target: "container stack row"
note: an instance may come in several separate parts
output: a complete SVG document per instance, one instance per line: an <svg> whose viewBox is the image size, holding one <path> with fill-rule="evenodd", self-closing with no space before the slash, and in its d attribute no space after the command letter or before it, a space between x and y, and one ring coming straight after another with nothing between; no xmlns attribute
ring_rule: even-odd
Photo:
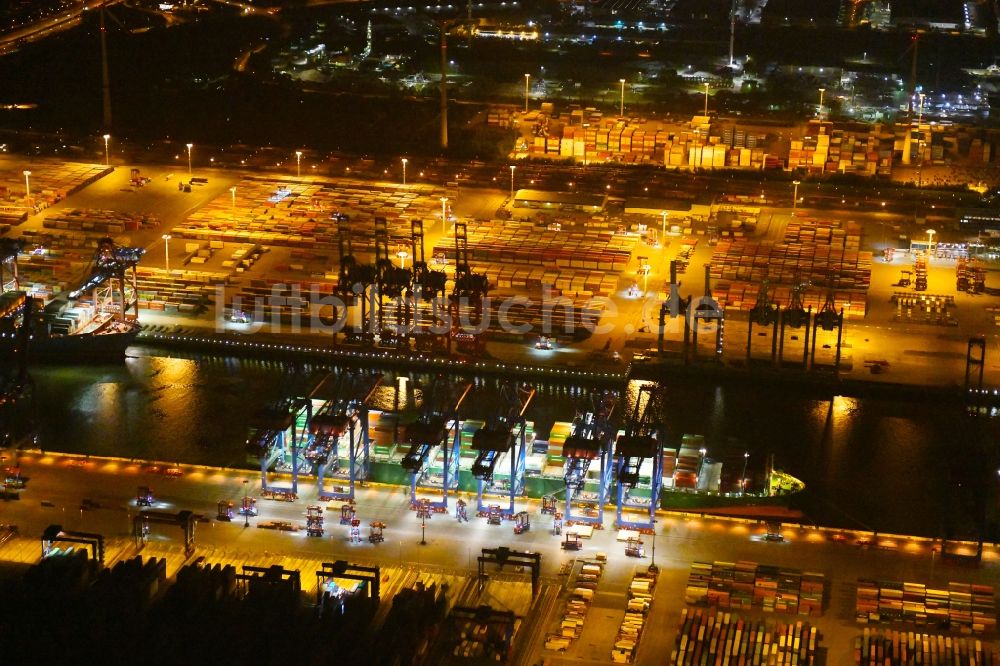
<svg viewBox="0 0 1000 666"><path fill-rule="evenodd" d="M904 321L914 323L922 323L953 326L957 324L951 311L954 307L954 297L949 295L915 294L904 292L895 292L889 301L896 305L896 313L893 321Z"/></svg>
<svg viewBox="0 0 1000 666"><path fill-rule="evenodd" d="M490 107L487 116L487 124L491 126L495 126L503 128L511 127L514 115L513 110L508 107Z"/></svg>
<svg viewBox="0 0 1000 666"><path fill-rule="evenodd" d="M196 313L203 310L215 294L218 285L224 285L230 277L225 273L188 270L174 270L169 272L156 268L138 266L137 273L139 308L170 313Z"/></svg>
<svg viewBox="0 0 1000 666"><path fill-rule="evenodd" d="M866 290L870 287L872 252L837 248L825 244L792 242L774 243L770 241L756 241L743 238L721 239L713 250L711 276L716 280L761 282L766 279L773 283L792 285L806 283L826 288Z"/></svg>
<svg viewBox="0 0 1000 666"><path fill-rule="evenodd" d="M768 612L788 613L817 617L822 614L825 577L822 573L805 572L795 569L764 565L749 561L729 562L717 561L713 563L697 562L692 564L685 594L685 603L731 609L749 610L755 608Z"/></svg>
<svg viewBox="0 0 1000 666"><path fill-rule="evenodd" d="M111 210L66 208L56 213L46 216L43 222L43 228L73 231L81 231L87 233L98 233L106 235L118 234L128 231L134 231L157 228L161 222L153 215L129 213Z"/></svg>
<svg viewBox="0 0 1000 666"><path fill-rule="evenodd" d="M861 229L859 224L849 220L843 225L839 222L810 217L797 217L792 221L788 223L783 236L784 242L793 245L804 245L809 244L826 245L834 249L859 250L861 241Z"/></svg>
<svg viewBox="0 0 1000 666"><path fill-rule="evenodd" d="M545 468L543 473L548 476L562 477L564 472L565 458L562 454L564 445L567 438L572 434L573 428L573 424L569 422L557 422L552 425L547 443Z"/></svg>
<svg viewBox="0 0 1000 666"><path fill-rule="evenodd" d="M540 295L589 298L595 296L611 296L617 286L617 278L598 271L582 271L570 269L550 269L482 264L473 264L473 271L486 276L493 291L536 292Z"/></svg>
<svg viewBox="0 0 1000 666"><path fill-rule="evenodd" d="M467 228L470 259L474 262L598 270L621 272L625 270L637 240L636 236L604 231L561 231L530 223L505 220L485 220L470 223ZM435 248L435 255L444 255L454 261L454 240L450 237L441 240Z"/></svg>
<svg viewBox="0 0 1000 666"><path fill-rule="evenodd" d="M533 293L550 297L562 296L583 301L599 296L610 297L617 289L619 276L627 267L636 242L636 237L609 232L585 233L554 231L528 224L495 221L474 223L469 228L470 258L475 271L485 274L494 289ZM435 248L435 254L454 262L454 243L452 238L443 238Z"/></svg>
<svg viewBox="0 0 1000 666"><path fill-rule="evenodd" d="M857 621L864 624L871 623L906 622L921 626L928 625L947 626L965 633L993 634L996 630L996 615L994 587L987 585L975 585L951 582L946 589L929 588L920 583L858 579L856 610Z"/></svg>
<svg viewBox="0 0 1000 666"><path fill-rule="evenodd" d="M643 118L606 117L594 108L575 109L557 114L544 104L542 110L533 110L528 113L514 112L507 121L510 107L492 107L487 116L488 125L527 125L536 130L522 156L600 161L645 162L651 158L673 168L696 164L690 158L690 145L708 145L726 150L725 166L746 168L743 157L731 158L729 151L751 150L750 168L788 168L814 173L848 173L868 176L891 173L896 154L910 153L909 165L942 165L947 160L954 164L974 166L996 163L998 159L997 136L993 130L925 123L919 125L899 124L891 129L879 123L863 128L851 123L843 124L817 120L810 121L803 132L792 135L789 142L768 140L768 136L737 126L712 125L708 117L696 117L689 123L651 121ZM707 167L714 168L714 159Z"/></svg>
<svg viewBox="0 0 1000 666"><path fill-rule="evenodd" d="M559 632L547 635L545 642L545 648L549 650L565 651L580 637L597 587L603 572L604 562L596 561L588 561L583 563L580 571L577 575L569 597L564 608L560 623Z"/></svg>
<svg viewBox="0 0 1000 666"><path fill-rule="evenodd" d="M670 665L709 664L719 666L727 664L794 666L810 666L815 663L818 643L817 628L801 621L793 623L748 619L737 614L684 608L682 612L677 647L671 652Z"/></svg>
<svg viewBox="0 0 1000 666"><path fill-rule="evenodd" d="M668 167L715 168L763 168L766 156L763 146L767 135L749 133L743 129L726 128L713 132L707 118L696 118L687 125L670 124L639 118L604 117L597 109L587 108L557 115L535 111L515 116L516 124L525 124L532 128L525 156L569 159L586 162L615 161L630 164L660 163ZM488 116L488 123L502 125L502 112L497 110L495 118Z"/></svg>
<svg viewBox="0 0 1000 666"><path fill-rule="evenodd" d="M926 256L921 253L915 257L914 268L914 287L915 291L926 291L928 287L927 260Z"/></svg>
<svg viewBox="0 0 1000 666"><path fill-rule="evenodd" d="M985 289L985 285L986 269L979 260L960 257L956 263L956 290L975 294L982 293Z"/></svg>
<svg viewBox="0 0 1000 666"><path fill-rule="evenodd" d="M29 214L33 214L54 204L112 171L108 166L92 164L44 160L33 163L27 168L0 169L0 221L19 223ZM24 170L30 171L27 185L31 195L27 196Z"/></svg>
<svg viewBox="0 0 1000 666"><path fill-rule="evenodd" d="M990 666L998 662L996 651L978 639L889 630L864 629L863 635L854 638L854 661L855 665L908 666L920 664L926 666Z"/></svg>
<svg viewBox="0 0 1000 666"><path fill-rule="evenodd" d="M753 308L759 297L761 285L742 281L721 282L712 286L712 294L722 307L748 312ZM862 291L838 291L833 292L834 305L837 310L843 309L845 319L863 319L867 311L867 294ZM828 291L818 288L807 288L799 294L803 307L816 313L827 300ZM779 305L783 310L788 308L792 301L792 287L770 287L769 298L771 303Z"/></svg>
<svg viewBox="0 0 1000 666"><path fill-rule="evenodd" d="M375 217L385 217L388 223L391 242L408 242L410 235L410 219L423 219L427 225L440 217L440 190L426 185L407 186L349 181L309 181L246 177L236 185L235 199L227 192L214 199L172 230L174 236L204 241L247 242L307 249L338 247L338 226L330 217L334 213L347 214L351 219L350 225L355 252L372 252Z"/></svg>
<svg viewBox="0 0 1000 666"><path fill-rule="evenodd" d="M891 171L895 137L893 133L883 132L878 124L866 131L859 131L843 129L834 129L832 123L813 121L809 125L803 138L791 140L788 156L788 166L818 173L827 172L859 173L873 176L876 172L887 173Z"/></svg>
<svg viewBox="0 0 1000 666"><path fill-rule="evenodd" d="M637 572L629 585L626 613L619 628L611 654L612 663L633 663L652 603L656 584L656 574L644 572Z"/></svg>

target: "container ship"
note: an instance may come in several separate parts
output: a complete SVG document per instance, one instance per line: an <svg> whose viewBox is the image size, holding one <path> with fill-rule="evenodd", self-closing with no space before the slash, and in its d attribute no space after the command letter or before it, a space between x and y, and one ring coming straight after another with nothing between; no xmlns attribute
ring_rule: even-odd
<svg viewBox="0 0 1000 666"><path fill-rule="evenodd" d="M512 494L541 501L547 506L565 505L568 488L572 491L571 502L584 515L599 515L602 495L605 508L618 502L641 512L656 508L720 513L753 511L782 513L805 484L773 467L771 456L752 464L742 450L717 458L710 457L702 435L684 435L678 444L653 440L657 454L646 458L635 467L634 482L628 484L624 503L616 496L620 482L609 469L621 469L620 453L597 455L571 481L569 471L581 460L578 447L580 422L555 422L547 433L538 433L530 420L513 425L512 447L498 447L491 478L485 483L475 470L484 453L476 434L492 427L486 419L455 419L440 411L435 428L413 428L417 412L394 403L392 397L374 401L380 391L364 390L353 404L355 411L367 403L363 420L349 410L329 412L334 401L316 395L298 401L296 410L271 428L271 446L248 449L248 463L263 464L262 475L278 472L287 479L294 469L300 477L317 478L335 488L321 498L348 498L356 480L410 487L415 496L433 494L448 485L448 493L479 493L487 504L506 503ZM340 442L325 442L322 466L309 456L319 435L309 416L338 412L341 424L356 423L357 428L342 427L332 436ZM351 451L364 451L364 465L352 464ZM432 430L433 437L415 440L412 433ZM416 450L420 453L421 465L411 464ZM393 394L396 389L384 386L379 388ZM524 441L524 456L520 456L520 441Z"/></svg>
<svg viewBox="0 0 1000 666"><path fill-rule="evenodd" d="M137 289L135 268L144 252L141 248L118 247L110 237L100 241L84 282L76 291L57 295L47 301L21 289L17 275L17 256L21 248L16 242L8 241L0 248L0 283L3 287L0 310L5 311L11 336L7 341L12 342L27 327L26 353L31 360L43 362L69 363L117 362L124 359L126 350L139 334Z"/></svg>
<svg viewBox="0 0 1000 666"><path fill-rule="evenodd" d="M804 483L784 472L773 468L770 459L762 475L758 470L753 473L753 482L745 473L740 481L744 458L723 461L709 456L701 435L684 435L679 449L664 447L662 484L659 496L659 508L681 510L720 509L751 506L787 506L793 497L804 488ZM528 452L525 465L524 494L528 498L563 497L566 489L563 444L572 431L571 423L555 422L546 441L537 437L530 421L527 430ZM409 474L399 465L407 449L394 441L398 425L391 415L371 414L372 444L371 481L402 485L410 485ZM477 454L471 445L475 432L484 425L484 421L469 419L461 423L458 490L476 493L476 480L472 473L472 464ZM653 461L648 459L639 471L639 483L629 491L634 501L648 500L652 483ZM583 487L574 499L581 503L598 501L599 469L595 464L588 473ZM502 486L506 483L508 464L502 459L497 462L494 484ZM443 461L439 451L426 470L429 477L441 477ZM437 479L428 477L428 486Z"/></svg>

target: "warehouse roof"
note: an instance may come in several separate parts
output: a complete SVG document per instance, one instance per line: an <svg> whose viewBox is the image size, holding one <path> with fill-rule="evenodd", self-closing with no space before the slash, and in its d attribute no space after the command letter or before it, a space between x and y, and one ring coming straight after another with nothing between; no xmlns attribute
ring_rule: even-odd
<svg viewBox="0 0 1000 666"><path fill-rule="evenodd" d="M648 214L659 214L663 211L672 212L689 212L692 207L691 201L685 199L673 198L631 197L625 200L625 213Z"/></svg>
<svg viewBox="0 0 1000 666"><path fill-rule="evenodd" d="M561 205L570 205L603 208L606 202L606 196L582 193L564 192L552 192L529 189L517 190L515 197L515 202Z"/></svg>

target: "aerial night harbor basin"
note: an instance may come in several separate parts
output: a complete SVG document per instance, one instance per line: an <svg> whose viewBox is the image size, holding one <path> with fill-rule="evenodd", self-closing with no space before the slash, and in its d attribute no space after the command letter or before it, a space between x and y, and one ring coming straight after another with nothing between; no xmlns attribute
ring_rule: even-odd
<svg viewBox="0 0 1000 666"><path fill-rule="evenodd" d="M41 0L0 6L0 558L0 646L11 663L226 662L372 664L994 664L999 656L995 587L1000 581L1000 284L1000 146L996 8L988 3L837 2L593 2L524 0L412 6L302 1Z"/></svg>

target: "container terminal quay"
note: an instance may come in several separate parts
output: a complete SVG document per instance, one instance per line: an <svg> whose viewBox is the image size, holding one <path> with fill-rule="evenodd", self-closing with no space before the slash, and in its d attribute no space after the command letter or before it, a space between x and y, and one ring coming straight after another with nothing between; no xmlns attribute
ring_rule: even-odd
<svg viewBox="0 0 1000 666"><path fill-rule="evenodd" d="M186 167L182 149L177 164L136 169L3 157L0 165L8 194L2 238L18 243L4 260L5 312L18 310L11 294L22 291L46 311L35 340L71 337L120 318L123 331L136 322L143 328L136 341L161 346L205 339L206 350L297 346L327 349L341 357L410 357L452 367L472 361L551 369L572 376L603 376L677 365L687 372L741 371L796 379L981 388L999 385L992 255L985 233L952 217L933 217L934 205L915 219L908 193L885 189L875 211L859 206L871 197L844 186L839 205L829 203L829 191L812 199L787 182L764 182L756 196L725 194L737 185L692 177L692 189L657 198L633 185L614 185L617 196L606 196L585 170L569 169L564 193L530 189L536 178L560 167L517 164L490 178L477 171L476 183L493 181L494 189L450 182L442 187L421 182L419 166L411 165L408 182L386 169L385 180L357 180L347 165L337 177L249 172ZM118 253L135 248L127 279L87 285L102 238L111 238ZM442 310L457 320L486 321L485 332L465 333L439 325ZM298 174L315 173L326 167L300 161ZM337 335L329 331L339 316L347 323ZM705 194L714 181L721 192Z"/></svg>
<svg viewBox="0 0 1000 666"><path fill-rule="evenodd" d="M695 376L744 373L826 385L933 386L962 395L998 386L990 250L953 221L916 224L886 190L887 212L810 207L785 183L769 184L751 201L691 192L688 198L614 197L567 181L565 191L534 190L529 163L502 170L496 187L434 186L400 173L398 180L332 176L261 173L194 168L190 146L170 168L0 158L8 195L1 254L7 397L17 400L35 362L121 361L132 343L222 355L240 352L327 357L344 366L265 405L246 404L245 464L239 470L51 453L15 446L4 454L1 561L7 570L4 621L12 636L33 617L72 614L119 589L122 645L214 656L221 649L205 627L242 636L220 659L327 654L327 635L347 663L390 663L407 653L448 663L480 659L510 663L690 663L728 659L760 663L993 663L998 649L994 589L1000 568L993 544L948 537L932 539L817 527L794 508L802 484L768 456L751 459L695 432L666 435L658 365ZM575 382L574 405L543 428L526 416L539 396L532 382ZM171 629L192 632L192 643L177 647L142 632L143 618L167 615ZM460 319L496 315L481 332L435 327L435 298ZM377 359L404 359L422 374L392 377ZM340 315L375 327L316 333ZM38 645L13 639L8 655L39 658ZM248 637L236 617L266 618L261 635ZM502 377L489 384L472 379L486 364ZM206 625L196 630L182 620L194 607ZM83 659L109 643L79 644ZM563 299L550 313L542 305L546 298Z"/></svg>
<svg viewBox="0 0 1000 666"><path fill-rule="evenodd" d="M413 633L418 655L441 655L446 664L483 653L503 663L690 663L696 653L721 653L759 663L860 663L860 654L908 655L906 663L995 663L997 647L993 590L1000 575L996 547L749 519L725 519L691 513L660 514L653 530L595 529L595 525L563 523L539 501L519 501L514 520L476 516L472 494L455 495L447 511L411 509L409 491L375 483L358 489L355 501L321 500L313 483L299 485L300 500L263 492L245 472L23 451L5 477L5 493L21 500L3 504L5 528L0 557L5 576L32 570L50 600L62 598L105 567L110 567L83 598L95 599L109 583L136 594L121 601L116 612L144 616L166 606L181 612L209 593L217 600L200 609L216 633L229 631L229 621L217 610L231 603L248 613L279 609L298 620L276 617L264 634L280 626L290 642L279 649L297 655L316 648L350 656L352 663L377 663L396 648L390 636ZM421 593L443 600L442 612L410 626L395 616ZM204 644L212 655L219 651L208 636L194 630L177 655ZM334 643L317 648L307 629L322 625ZM36 611L26 596L8 596L22 618ZM726 639L724 625L755 632L754 640ZM711 627L700 636L698 626L712 618L723 635L716 648ZM247 636L239 643L272 650L262 658L274 657L276 647ZM125 646L133 637L133 622L124 620L118 638ZM45 610L54 623L78 601ZM336 638L361 617L363 623L352 640ZM11 655L28 654L26 643L11 638ZM86 641L74 646L78 656L97 649ZM222 655L242 655L250 648L234 646ZM293 613L298 607L317 609L309 616Z"/></svg>

